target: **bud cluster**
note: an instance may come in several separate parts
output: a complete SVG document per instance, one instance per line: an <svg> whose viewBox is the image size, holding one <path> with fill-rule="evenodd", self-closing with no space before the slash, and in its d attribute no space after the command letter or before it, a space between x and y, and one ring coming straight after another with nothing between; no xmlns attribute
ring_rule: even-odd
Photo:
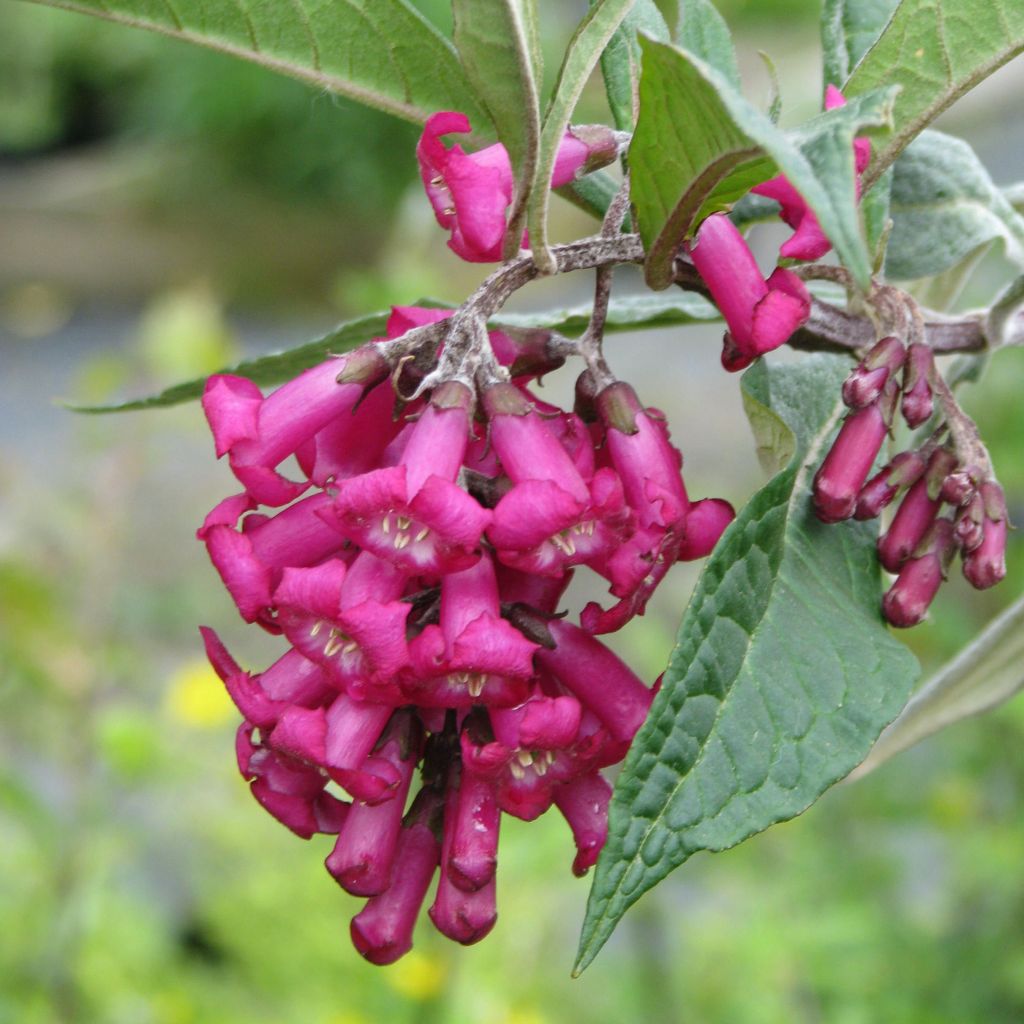
<svg viewBox="0 0 1024 1024"><path fill-rule="evenodd" d="M870 520L899 499L895 515L877 543L881 565L897 577L881 602L884 615L893 626L910 627L923 620L957 550L961 554L964 577L978 590L992 586L1005 576L1005 551L1008 523L1003 491L987 469L965 462L950 438L943 441L948 425L939 428L920 449L899 453L872 477L870 472L893 426L897 406L908 426L915 429L931 419L934 411L933 383L936 373L932 351L922 343L906 345L892 335L877 342L846 379L841 394L850 410L813 481L813 501L818 517L828 524L851 518Z"/></svg>
<svg viewBox="0 0 1024 1024"><path fill-rule="evenodd" d="M619 629L640 613L674 561L706 556L734 514L726 501L690 501L664 420L621 381L598 387L584 374L576 413L542 403L529 389L546 364L535 336L522 341L493 331L489 344L505 375L477 386L452 378L434 385L424 397L396 403L386 339L312 368L266 397L249 380L224 374L209 378L203 401L219 455L225 455L244 490L214 507L198 533L244 619L286 639L289 649L263 673L243 672L211 630L203 630L209 658L244 718L237 740L238 765L260 804L298 835L337 835L325 866L344 889L369 901L351 924L353 942L374 963L391 963L410 948L413 924L436 876L430 919L443 934L463 944L482 939L496 919L495 871L501 814L532 820L555 805L568 822L578 850L572 869L581 875L594 863L604 841L610 788L599 770L621 760L648 709L653 692L596 635ZM576 566L586 566L608 581L612 601L587 605L577 626L558 613ZM396 308L387 333L393 339L447 317L448 311ZM292 456L300 473L285 476L279 465Z"/></svg>

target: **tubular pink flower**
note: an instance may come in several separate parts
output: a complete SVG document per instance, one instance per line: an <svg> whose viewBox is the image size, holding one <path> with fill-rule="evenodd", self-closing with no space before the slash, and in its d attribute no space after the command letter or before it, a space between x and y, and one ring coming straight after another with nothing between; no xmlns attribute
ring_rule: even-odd
<svg viewBox="0 0 1024 1024"><path fill-rule="evenodd" d="M454 817L449 847L442 867L455 887L465 892L478 891L493 880L497 864L497 852L501 814L494 785L490 781L468 773L462 774L454 810Z"/></svg>
<svg viewBox="0 0 1024 1024"><path fill-rule="evenodd" d="M526 695L528 681L534 673L532 658L537 646L501 617L497 582L491 557L485 554L473 567L443 576L441 587L440 627L428 624L410 646L412 670L404 675L402 687L408 698L423 707L467 708L477 704L508 706L520 703Z"/></svg>
<svg viewBox="0 0 1024 1024"><path fill-rule="evenodd" d="M818 518L827 523L834 523L849 518L854 512L858 496L881 449L888 431L885 414L877 402L846 417L832 446L814 477L813 486L813 502Z"/></svg>
<svg viewBox="0 0 1024 1024"><path fill-rule="evenodd" d="M464 385L452 381L435 391L430 403L408 436L399 465L377 470L340 482L329 521L349 540L410 573L437 576L469 567L479 558L479 540L492 515L454 482L463 463L469 434L470 391Z"/></svg>
<svg viewBox="0 0 1024 1024"><path fill-rule="evenodd" d="M423 789L418 795L401 831L393 866L391 885L379 895L370 899L362 911L351 921L351 938L358 952L372 963L380 965L393 963L411 949L413 927L440 860L441 844L436 832L442 805L442 799L431 790Z"/></svg>
<svg viewBox="0 0 1024 1024"><path fill-rule="evenodd" d="M723 362L729 370L741 369L759 356L780 346L806 321L810 311L810 297L800 279L790 272L778 268L766 281L762 276L752 253L740 232L724 214L714 214L705 219L688 253L728 324Z"/></svg>
<svg viewBox="0 0 1024 1024"><path fill-rule="evenodd" d="M277 465L341 413L350 413L366 386L382 379L388 374L387 363L371 348L363 348L345 356L327 360L277 389L265 399L257 386L245 378L229 375L213 375L206 382L202 404L213 433L218 457L228 453L232 470L254 500L267 505L284 505L300 495L309 485L288 480L276 472ZM338 384L337 378L344 370L353 378L349 383Z"/></svg>
<svg viewBox="0 0 1024 1024"><path fill-rule="evenodd" d="M439 225L450 232L449 247L462 259L472 262L500 261L507 226L506 215L514 195L514 180L507 151L499 143L468 155L457 143L448 150L440 140L443 135L470 133L469 118L458 112L439 112L427 119L417 147L417 156L424 185ZM598 133L589 143L567 132L560 143L550 184L553 189L569 183L594 160L606 163L615 157L614 141L609 133Z"/></svg>
<svg viewBox="0 0 1024 1024"><path fill-rule="evenodd" d="M777 201L781 207L780 216L787 225L794 229L791 237L779 247L781 257L805 261L818 260L830 250L831 243L824 234L816 217L803 198L784 175L779 175L752 188L751 192ZM865 138L857 138L853 143L856 177L856 194L860 195L860 177L870 161L871 147L870 141ZM825 109L830 110L845 105L845 99L835 86L829 85L826 90Z"/></svg>
<svg viewBox="0 0 1024 1024"><path fill-rule="evenodd" d="M405 587L406 579L399 569L365 551L359 554L349 570L335 560L308 569L286 569L273 598L278 614L276 621L297 650L322 667L335 686L357 699L396 704L403 700L394 677L410 663L406 640L406 622L412 606L398 599Z"/></svg>
<svg viewBox="0 0 1024 1024"><path fill-rule="evenodd" d="M646 717L653 694L615 654L587 632L563 620L553 620L548 626L557 644L554 650L540 649L535 656L537 663L548 671L586 707L591 709L614 739L629 742Z"/></svg>
<svg viewBox="0 0 1024 1024"><path fill-rule="evenodd" d="M640 402L633 388L624 382L615 382L600 392L596 399L597 410L606 430L606 442L612 465L621 479L626 500L637 516L641 528L659 527L668 530L682 531L689 507L689 501L681 473L682 455L669 442L667 429L663 422L656 421Z"/></svg>
<svg viewBox="0 0 1024 1024"><path fill-rule="evenodd" d="M250 782L253 795L268 812L301 838L309 838L319 832L337 832L343 823L349 806L323 791L328 779L322 773L263 744L255 744L252 739L253 725L243 722L236 735L236 751L240 773Z"/></svg>
<svg viewBox="0 0 1024 1024"><path fill-rule="evenodd" d="M305 498L272 517L246 517L241 533L225 523L204 526L198 534L205 541L209 556L245 620L251 622L261 619L272 601L272 592L280 580L282 571L287 566L309 566L340 550L338 533L328 525L318 513L329 506L331 500L323 493Z"/></svg>
<svg viewBox="0 0 1024 1024"><path fill-rule="evenodd" d="M572 867L573 873L578 877L584 876L595 863L607 837L607 812L612 790L607 781L598 772L582 775L555 790L554 801L569 825L578 851Z"/></svg>
<svg viewBox="0 0 1024 1024"><path fill-rule="evenodd" d="M374 896L386 890L391 883L393 862L395 858L406 800L416 763L422 752L422 731L417 718L410 711L396 715L381 742L379 755L395 766L399 779L393 799L374 804L357 801L353 803L332 852L325 861L328 871L348 893L359 896Z"/></svg>
<svg viewBox="0 0 1024 1024"><path fill-rule="evenodd" d="M445 936L464 945L474 944L489 933L497 919L495 896L496 888L494 873L479 888L467 889L458 887L448 869L456 834L464 823L460 818L460 785L449 780L445 804L441 864L435 900L428 913L435 926Z"/></svg>
<svg viewBox="0 0 1024 1024"><path fill-rule="evenodd" d="M732 505L723 499L708 498L694 502L690 507L686 520L686 532L678 554L678 561L690 561L706 557L712 552L725 530L735 518L736 514Z"/></svg>
<svg viewBox="0 0 1024 1024"><path fill-rule="evenodd" d="M491 443L513 487L495 506L493 521L486 533L502 562L516 569L560 577L570 565L599 562L619 541L625 518L622 488L615 473L607 469L597 470L588 486L565 447L518 388L510 384L499 384L484 391L483 404L488 417Z"/></svg>

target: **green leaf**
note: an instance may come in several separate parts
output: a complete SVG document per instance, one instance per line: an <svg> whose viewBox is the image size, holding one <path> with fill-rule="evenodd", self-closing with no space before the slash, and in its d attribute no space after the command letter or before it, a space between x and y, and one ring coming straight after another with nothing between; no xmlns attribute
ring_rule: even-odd
<svg viewBox="0 0 1024 1024"><path fill-rule="evenodd" d="M243 361L218 371L246 377L263 387L280 384L329 357L352 349L373 339L385 337L389 312L381 312L339 325L334 331L314 341L288 350ZM719 320L720 316L715 306L700 296L690 293L680 292L672 295L646 294L612 297L607 316L606 333L666 327ZM491 322L490 328L512 330L545 328L573 336L581 335L589 323L593 307L588 303L563 309L524 314L502 313ZM203 376L174 386L155 395L114 405L86 406L66 403L74 412L103 413L133 411L175 405L200 398L207 378ZM423 298L418 304L441 307L446 304Z"/></svg>
<svg viewBox="0 0 1024 1024"><path fill-rule="evenodd" d="M981 714L999 706L1024 689L1024 596L988 625L985 630L924 684L914 695L901 713L885 730L863 763L850 774L849 782L863 777L896 755L938 731L965 718Z"/></svg>
<svg viewBox="0 0 1024 1024"><path fill-rule="evenodd" d="M635 122L640 62L638 31L667 42L670 37L669 27L653 0L636 0L635 5L612 36L601 57L601 67L608 101L615 125L620 131L631 131Z"/></svg>
<svg viewBox="0 0 1024 1024"><path fill-rule="evenodd" d="M583 89L606 46L636 0L597 0L576 29L566 51L552 98L546 113L541 134L540 152L527 219L534 261L542 273L552 273L556 268L547 243L547 218L550 190L547 186L551 179L558 148Z"/></svg>
<svg viewBox="0 0 1024 1024"><path fill-rule="evenodd" d="M711 322L720 319L720 314L714 305L702 297L692 293L679 292L672 294L644 294L614 297L610 300L605 328L606 333L665 327L701 322ZM501 313L492 322L493 328L547 328L571 336L581 335L588 325L592 312L592 302L564 309L523 314Z"/></svg>
<svg viewBox="0 0 1024 1024"><path fill-rule="evenodd" d="M450 42L405 0L290 0L286 3L270 3L251 0L38 0L34 1L146 29L242 58L304 81L320 90L327 90L417 123L437 110L457 110L467 114L479 130L488 128Z"/></svg>
<svg viewBox="0 0 1024 1024"><path fill-rule="evenodd" d="M559 195L599 220L603 219L610 203L619 190L619 183L605 171L599 170L576 180L555 190ZM622 230L629 230L625 223Z"/></svg>
<svg viewBox="0 0 1024 1024"><path fill-rule="evenodd" d="M341 324L332 332L312 342L287 350L244 361L219 371L246 377L261 386L275 385L290 379L302 371L323 361L331 355L351 350L372 339L384 337L389 313L384 312L371 315ZM155 395L114 405L92 406L68 405L73 411L85 413L103 413L132 411L176 405L201 397L206 380L205 376L169 388Z"/></svg>
<svg viewBox="0 0 1024 1024"><path fill-rule="evenodd" d="M453 0L454 38L466 74L495 125L499 140L508 150L516 187L515 198L506 235L505 257L509 258L518 252L531 190L534 186L540 142L540 115L537 83L535 79L529 41L531 33L518 0Z"/></svg>
<svg viewBox="0 0 1024 1024"><path fill-rule="evenodd" d="M821 30L824 64L824 83L839 87L847 80L852 69L881 33L898 4L898 0L824 0L821 18Z"/></svg>
<svg viewBox="0 0 1024 1024"><path fill-rule="evenodd" d="M677 38L677 42L681 48L698 57L717 70L738 93L741 87L740 76L734 44L726 22L710 0L683 0Z"/></svg>
<svg viewBox="0 0 1024 1024"><path fill-rule="evenodd" d="M880 177L862 196L860 205L865 228L866 241L874 273L880 271L884 261L892 224L891 215L891 191L893 170L890 166Z"/></svg>
<svg viewBox="0 0 1024 1024"><path fill-rule="evenodd" d="M1016 212L993 181L973 150L965 141L936 131L925 131L910 144L895 164L891 198L893 226L884 264L888 278L907 280L936 275L954 267L982 245L997 239L1004 240L1007 258L1019 266L1024 265L1024 218Z"/></svg>
<svg viewBox="0 0 1024 1024"><path fill-rule="evenodd" d="M902 86L895 107L892 127L874 148L872 161L864 176L864 187L868 188L914 138L944 109L1024 49L1024 5L1017 0L902 0L880 37L857 64L843 90L848 98L887 85Z"/></svg>
<svg viewBox="0 0 1024 1024"><path fill-rule="evenodd" d="M783 133L767 117L743 99L717 71L695 57L669 45L642 38L643 64L640 86L640 115L630 150L631 196L647 254L645 277L651 288L664 288L671 280L671 262L680 244L695 233L705 216L727 209L757 183L782 170L807 201L841 259L863 288L869 283L871 266L861 232L857 208L852 140L864 127L887 123L893 98L892 90L882 90L817 117L789 133Z"/></svg>
<svg viewBox="0 0 1024 1024"><path fill-rule="evenodd" d="M608 839L598 863L581 940L577 971L591 962L627 908L695 852L726 849L773 824L797 815L862 760L880 732L905 703L917 670L913 655L889 634L881 619L879 577L872 524L851 522L830 526L818 522L810 506L810 480L829 443L843 408L837 397L850 363L844 357L818 355L792 365L753 367L742 379L749 398L788 426L795 454L789 465L754 496L727 531L705 566L681 625L677 644L651 711L631 747L611 801Z"/></svg>

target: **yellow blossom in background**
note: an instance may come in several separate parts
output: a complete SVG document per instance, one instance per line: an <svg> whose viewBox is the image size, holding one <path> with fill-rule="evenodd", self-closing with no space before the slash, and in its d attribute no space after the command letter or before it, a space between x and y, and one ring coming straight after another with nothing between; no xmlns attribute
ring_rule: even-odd
<svg viewBox="0 0 1024 1024"><path fill-rule="evenodd" d="M236 717L236 711L222 683L207 662L196 659L180 666L169 678L164 701L165 710L170 717L192 728L216 728Z"/></svg>
<svg viewBox="0 0 1024 1024"><path fill-rule="evenodd" d="M448 972L447 962L440 957L428 955L414 949L392 967L385 974L385 980L397 991L411 1000L424 1001L434 998L442 991Z"/></svg>

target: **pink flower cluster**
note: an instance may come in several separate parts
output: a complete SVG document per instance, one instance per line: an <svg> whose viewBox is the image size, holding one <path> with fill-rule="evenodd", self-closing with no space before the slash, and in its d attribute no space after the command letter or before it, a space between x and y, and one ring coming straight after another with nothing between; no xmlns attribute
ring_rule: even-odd
<svg viewBox="0 0 1024 1024"><path fill-rule="evenodd" d="M897 511L878 543L879 561L897 578L883 598L882 611L892 625L909 628L923 620L957 549L962 553L964 577L979 590L994 585L1005 576L1005 553L1008 524L1003 490L988 472L975 465L960 465L957 455L934 436L918 450L901 452L869 480L872 468L893 425L897 403L908 426L919 427L932 416L934 403L931 383L933 356L926 344L905 345L895 336L879 340L843 384L843 398L850 411L814 479L813 498L818 517L829 524L853 517L863 520L875 517L902 495ZM940 515L944 506L949 506L950 514Z"/></svg>
<svg viewBox="0 0 1024 1024"><path fill-rule="evenodd" d="M442 934L466 944L486 936L496 918L495 868L501 814L532 820L554 804L569 823L578 850L573 868L580 875L594 863L604 841L610 789L599 770L622 759L648 708L653 692L594 635L618 629L639 613L674 561L707 555L734 513L727 503L713 499L690 502L664 420L618 381L594 394L581 387L579 413L564 412L535 398L515 339L495 333L491 345L512 376L477 393L453 379L396 413L385 341L322 363L265 397L252 382L226 374L209 378L203 401L219 455L226 455L243 490L214 507L198 533L243 618L285 638L289 650L255 676L241 670L212 631L203 630L209 657L244 718L236 743L239 766L261 805L302 838L325 832L337 836L326 867L347 891L368 899L350 927L355 946L370 961L389 964L410 948L414 921L436 875L430 918ZM609 581L612 603L586 607L579 626L558 615L562 594L580 564ZM446 311L400 308L391 316L389 339L448 315ZM298 471L285 476L280 463L293 458Z"/></svg>

